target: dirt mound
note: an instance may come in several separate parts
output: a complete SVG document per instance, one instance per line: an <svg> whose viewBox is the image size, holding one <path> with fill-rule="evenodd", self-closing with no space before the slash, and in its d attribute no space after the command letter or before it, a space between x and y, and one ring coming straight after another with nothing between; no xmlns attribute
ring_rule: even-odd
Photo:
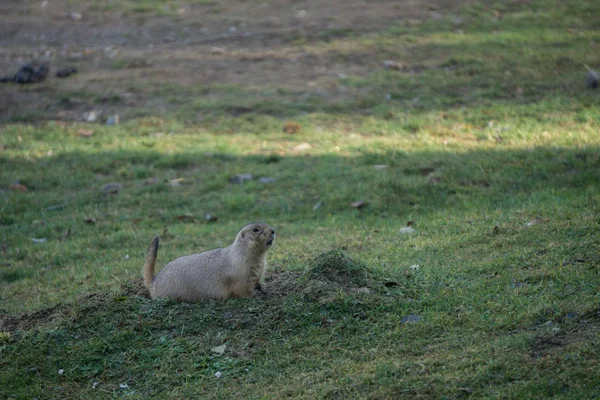
<svg viewBox="0 0 600 400"><path fill-rule="evenodd" d="M140 277L126 283L121 286L122 296L135 296L150 299L150 294L148 290L144 285L143 278Z"/></svg>
<svg viewBox="0 0 600 400"><path fill-rule="evenodd" d="M367 267L364 263L354 260L339 250L333 250L322 254L311 261L306 275L311 279L325 279L340 286L348 287L357 286L366 286L371 275Z"/></svg>

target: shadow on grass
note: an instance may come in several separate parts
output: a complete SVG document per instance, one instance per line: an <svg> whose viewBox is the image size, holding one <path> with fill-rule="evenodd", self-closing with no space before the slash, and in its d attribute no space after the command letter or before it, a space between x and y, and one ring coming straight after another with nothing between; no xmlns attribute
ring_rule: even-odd
<svg viewBox="0 0 600 400"><path fill-rule="evenodd" d="M168 215L186 210L191 211L212 210L225 218L266 215L273 219L294 220L308 218L319 218L328 213L357 213L348 205L357 200L368 201L368 207L364 212L372 216L406 215L410 212L428 213L456 208L467 211L474 207L495 208L519 208L520 204L555 197L558 202L583 196L597 186L600 179L600 153L598 147L590 146L578 149L546 147L523 150L477 150L462 152L405 152L401 150L378 153L364 153L356 158L331 155L273 156L268 154L251 156L221 153L181 153L171 156L152 151L119 151L88 154L66 153L33 161L20 158L0 158L1 186L6 187L17 181L29 187L29 193L4 193L7 203L2 212L3 225L21 220L26 212L54 205L58 198L77 194L79 207L107 203L128 213L136 209L147 212L159 207ZM102 184L113 181L124 183L125 189L116 196L101 195ZM238 186L229 182L230 177L242 173L252 173L254 178ZM262 176L273 177L277 182L265 185L258 180ZM182 177L180 187L174 187L170 181ZM317 201L322 201L323 207L317 210L312 208ZM545 201L539 204L548 208L553 203Z"/></svg>

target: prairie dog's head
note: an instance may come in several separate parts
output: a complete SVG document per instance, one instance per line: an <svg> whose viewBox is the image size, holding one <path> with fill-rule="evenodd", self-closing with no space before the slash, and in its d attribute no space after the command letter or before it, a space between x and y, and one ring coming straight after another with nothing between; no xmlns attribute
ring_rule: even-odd
<svg viewBox="0 0 600 400"><path fill-rule="evenodd" d="M248 247L261 251L265 251L273 245L275 238L275 231L272 227L264 223L258 222L247 225L238 232L235 242L244 244Z"/></svg>

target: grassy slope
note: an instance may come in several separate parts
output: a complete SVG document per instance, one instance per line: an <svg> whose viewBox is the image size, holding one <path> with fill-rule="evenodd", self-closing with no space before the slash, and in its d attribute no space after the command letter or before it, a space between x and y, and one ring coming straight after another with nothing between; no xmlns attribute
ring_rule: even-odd
<svg viewBox="0 0 600 400"><path fill-rule="evenodd" d="M318 397L459 397L472 393L478 397L587 397L598 393L599 304L600 118L598 92L582 90L586 74L580 64L599 65L594 50L600 43L597 18L600 8L594 1L502 3L491 9L473 5L464 10L460 27L454 17L417 26L398 26L375 37L352 37L313 46L337 46L350 54L363 46L372 46L422 72L375 71L367 77L340 78L353 95L343 104L330 104L327 99L299 97L284 91L264 92L238 88L184 88L191 93L209 94L179 107L176 114L140 119L114 127L96 126L93 138L79 138L76 131L88 125L14 124L1 128L0 188L18 181L29 187L28 193L0 193L0 235L4 253L0 266L1 307L12 315L60 304L57 308L20 317L20 329L0 335L1 397L89 397L95 395L227 398ZM270 256L272 297L193 305L149 301L127 289L139 274L145 249L152 236L168 228L159 253L160 264L185 253L227 245L241 225L260 218L278 228L279 239ZM337 247L375 271L370 291L340 290L314 294L306 280L297 280L289 271L302 271L314 256ZM246 172L278 179L274 184L229 185L229 176ZM281 132L283 121L270 115L284 115L302 124L302 133L291 135ZM101 185L116 181L125 185L121 194L101 196ZM415 220L420 234L405 238L396 231L409 220ZM232 119L226 112L232 105L257 110ZM176 87L153 87L156 96L172 96ZM367 200L368 207L358 212L348 205L354 200ZM205 212L219 216L216 224L202 223ZM225 355L213 355L210 348L227 343ZM292 147L308 141L313 149L298 153ZM203 124L188 123L198 111L206 116ZM420 315L420 323L401 323L406 315ZM503 21L493 21L493 9L505 11ZM168 180L182 178L180 187L170 187ZM184 214L197 217L197 222L177 219ZM29 238L48 238L45 244L32 243ZM144 184L148 177L158 177L158 184ZM65 229L72 229L71 237L61 242ZM386 278L399 285L382 285Z"/></svg>

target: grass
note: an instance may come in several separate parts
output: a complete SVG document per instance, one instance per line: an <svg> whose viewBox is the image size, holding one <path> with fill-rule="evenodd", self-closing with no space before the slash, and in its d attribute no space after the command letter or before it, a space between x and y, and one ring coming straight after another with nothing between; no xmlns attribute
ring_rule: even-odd
<svg viewBox="0 0 600 400"><path fill-rule="evenodd" d="M89 398L93 397L172 398L462 398L592 398L599 395L600 267L600 115L597 91L584 90L586 64L598 67L591 42L599 43L596 2L575 0L465 5L458 28L455 16L418 25L398 25L374 37L348 37L307 45L311 49L352 53L355 42L377 47L385 55L413 55L405 71L374 71L368 75L339 78L353 95L340 102L292 91L229 86L179 88L181 96L199 97L157 116L144 115L116 126L80 123L16 122L3 125L0 138L0 309L0 395L4 398ZM188 304L148 299L139 281L145 250L153 235L160 234L159 266L183 254L229 245L240 227L258 219L275 226L279 238L270 253L266 297ZM144 87L138 89L175 101L179 90L171 85ZM255 179L240 185L228 183L231 176L251 172ZM124 185L118 194L103 194L101 188L112 181ZM397 230L414 220L417 233L402 236ZM302 127L293 135L282 131L290 120ZM494 8L505 15L490 28ZM28 192L8 190L15 182L27 186ZM79 137L79 129L94 129L92 137ZM257 180L265 175L277 179L268 185ZM205 213L219 217L215 223L205 222ZM350 205L359 199L367 203L359 210ZM225 343L223 355L210 350Z"/></svg>

